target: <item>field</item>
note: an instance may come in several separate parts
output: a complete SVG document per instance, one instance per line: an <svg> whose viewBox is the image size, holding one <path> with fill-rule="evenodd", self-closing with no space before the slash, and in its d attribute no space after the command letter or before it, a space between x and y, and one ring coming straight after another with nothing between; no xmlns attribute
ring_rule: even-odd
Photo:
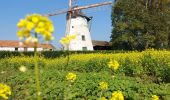
<svg viewBox="0 0 170 100"><path fill-rule="evenodd" d="M141 52L133 51L134 52L119 53L101 53L79 54L74 54L70 55L68 64L67 61L68 61L67 57L51 58L39 57L38 62L39 67L40 65L40 73L41 93L41 97L45 100L63 100L61 99L70 100L96 100L100 98L100 97L104 97L109 100L111 98L113 91L122 91L124 96L125 100L151 100L153 95L158 95L160 100L170 100L170 51L162 50L160 51L152 50L153 49ZM0 59L0 82L9 85L11 88L12 94L8 99L15 100L34 100L36 97L35 91L36 91L35 87L34 66L33 57L24 56L18 57L14 56L14 57ZM113 70L108 67L108 63L110 60L114 60L118 62L120 66L117 70ZM75 81L70 83L66 79L66 75L71 72L71 73L75 73L77 77ZM103 91L98 84L101 82L108 82L108 88ZM26 72L19 71L20 66L26 66L27 70Z"/></svg>

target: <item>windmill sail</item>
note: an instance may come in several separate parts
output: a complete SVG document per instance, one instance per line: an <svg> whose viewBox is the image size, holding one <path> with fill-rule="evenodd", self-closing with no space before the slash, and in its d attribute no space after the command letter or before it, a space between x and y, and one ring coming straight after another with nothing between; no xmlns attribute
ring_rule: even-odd
<svg viewBox="0 0 170 100"><path fill-rule="evenodd" d="M79 10L87 9L96 7L101 6L112 4L111 0L110 2L106 2L94 4L89 5L85 6L82 6L78 7L78 6L73 8L71 11L69 9L65 10L60 10L54 13L47 14L46 16L53 16L66 13L69 12Z"/></svg>

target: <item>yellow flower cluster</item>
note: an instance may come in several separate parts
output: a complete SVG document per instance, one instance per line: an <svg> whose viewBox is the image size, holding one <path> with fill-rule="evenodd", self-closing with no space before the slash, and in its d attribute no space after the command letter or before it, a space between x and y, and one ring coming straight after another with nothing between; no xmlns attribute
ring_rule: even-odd
<svg viewBox="0 0 170 100"><path fill-rule="evenodd" d="M112 69L117 70L118 69L120 65L119 65L118 61L114 60L110 60L108 63L108 67Z"/></svg>
<svg viewBox="0 0 170 100"><path fill-rule="evenodd" d="M19 39L23 40L25 38L32 38L31 33L35 33L40 34L44 37L46 41L49 41L53 39L52 34L54 30L53 24L51 20L50 20L46 17L39 14L32 14L34 15L30 15L25 18L26 19L21 19L17 25L20 30L19 30L17 34L19 38Z"/></svg>
<svg viewBox="0 0 170 100"><path fill-rule="evenodd" d="M76 79L76 74L72 73L68 73L66 76L66 79L72 82L74 82Z"/></svg>
<svg viewBox="0 0 170 100"><path fill-rule="evenodd" d="M64 45L68 45L72 39L73 40L76 39L76 35L67 35L67 36L62 38L60 41L61 44Z"/></svg>
<svg viewBox="0 0 170 100"><path fill-rule="evenodd" d="M108 100L104 97L101 97L100 100Z"/></svg>
<svg viewBox="0 0 170 100"><path fill-rule="evenodd" d="M159 97L156 95L152 95L152 100L159 100Z"/></svg>
<svg viewBox="0 0 170 100"><path fill-rule="evenodd" d="M114 91L112 94L112 96L110 100L124 100L124 97L122 92L120 91Z"/></svg>
<svg viewBox="0 0 170 100"><path fill-rule="evenodd" d="M99 85L100 89L104 90L108 89L108 83L106 82L100 82Z"/></svg>
<svg viewBox="0 0 170 100"><path fill-rule="evenodd" d="M2 98L6 100L7 98L8 100L8 96L11 95L11 91L10 87L5 84L0 83L0 98Z"/></svg>

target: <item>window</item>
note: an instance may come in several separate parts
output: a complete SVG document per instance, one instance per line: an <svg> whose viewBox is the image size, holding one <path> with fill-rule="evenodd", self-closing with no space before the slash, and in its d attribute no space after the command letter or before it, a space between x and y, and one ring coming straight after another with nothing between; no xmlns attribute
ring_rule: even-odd
<svg viewBox="0 0 170 100"><path fill-rule="evenodd" d="M82 47L83 52L84 51L87 50L87 47Z"/></svg>
<svg viewBox="0 0 170 100"><path fill-rule="evenodd" d="M85 35L82 35L82 41L85 41Z"/></svg>
<svg viewBox="0 0 170 100"><path fill-rule="evenodd" d="M15 51L18 51L18 48L16 46Z"/></svg>

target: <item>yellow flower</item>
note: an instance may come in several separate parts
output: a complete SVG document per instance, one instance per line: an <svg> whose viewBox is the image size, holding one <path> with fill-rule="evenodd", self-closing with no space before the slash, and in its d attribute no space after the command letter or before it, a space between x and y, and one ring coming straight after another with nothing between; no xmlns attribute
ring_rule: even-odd
<svg viewBox="0 0 170 100"><path fill-rule="evenodd" d="M68 34L67 39L70 41L76 38L76 36L74 35L69 35Z"/></svg>
<svg viewBox="0 0 170 100"><path fill-rule="evenodd" d="M99 85L100 89L104 90L108 89L108 83L106 82L100 82Z"/></svg>
<svg viewBox="0 0 170 100"><path fill-rule="evenodd" d="M34 23L30 22L28 22L26 28L28 30L32 30L34 26Z"/></svg>
<svg viewBox="0 0 170 100"><path fill-rule="evenodd" d="M67 36L62 38L60 41L61 44L64 45L68 45L70 42L71 41L75 39L76 39L76 35L67 35Z"/></svg>
<svg viewBox="0 0 170 100"><path fill-rule="evenodd" d="M117 70L118 69L120 65L119 65L118 61L114 60L110 60L108 63L108 67L112 69Z"/></svg>
<svg viewBox="0 0 170 100"><path fill-rule="evenodd" d="M17 34L21 41L25 36L27 38L31 36L29 35L31 35L29 30L25 29L21 30L19 30Z"/></svg>
<svg viewBox="0 0 170 100"><path fill-rule="evenodd" d="M31 36L27 38L25 42L27 45L30 41L31 43L33 38Z"/></svg>
<svg viewBox="0 0 170 100"><path fill-rule="evenodd" d="M43 35L46 40L49 41L53 39L53 37L51 33L47 31L46 30L44 35Z"/></svg>
<svg viewBox="0 0 170 100"><path fill-rule="evenodd" d="M37 27L35 29L36 34L37 33L44 34L45 30L45 28Z"/></svg>
<svg viewBox="0 0 170 100"><path fill-rule="evenodd" d="M63 45L64 44L65 44L64 40L62 38L59 42Z"/></svg>
<svg viewBox="0 0 170 100"><path fill-rule="evenodd" d="M38 27L44 27L45 25L45 23L43 22L39 22L38 25Z"/></svg>
<svg viewBox="0 0 170 100"><path fill-rule="evenodd" d="M36 33L38 35L43 35L45 40L48 41L52 40L53 38L52 34L54 30L53 24L48 18L38 14L32 14L34 15L30 15L25 18L26 19L20 20L20 21L17 25L20 30L18 32L18 36L20 39L20 40L24 41L32 35L33 35L32 37L36 36L34 34Z"/></svg>
<svg viewBox="0 0 170 100"><path fill-rule="evenodd" d="M22 66L18 69L22 72L26 72L27 70L28 69L24 66Z"/></svg>
<svg viewBox="0 0 170 100"><path fill-rule="evenodd" d="M104 97L101 97L100 100L108 100Z"/></svg>
<svg viewBox="0 0 170 100"><path fill-rule="evenodd" d="M159 100L159 97L156 95L152 95L152 100Z"/></svg>
<svg viewBox="0 0 170 100"><path fill-rule="evenodd" d="M11 91L10 87L5 84L0 83L0 97L6 100L7 98L8 100L8 96L11 95Z"/></svg>
<svg viewBox="0 0 170 100"><path fill-rule="evenodd" d="M112 96L110 100L124 100L124 97L122 92L120 91L114 91L112 94Z"/></svg>
<svg viewBox="0 0 170 100"><path fill-rule="evenodd" d="M76 74L72 73L68 73L66 76L66 79L72 82L74 82L76 79Z"/></svg>
<svg viewBox="0 0 170 100"><path fill-rule="evenodd" d="M66 40L68 39L64 37L64 38L61 39L60 42L62 45L65 45L69 44L69 40Z"/></svg>
<svg viewBox="0 0 170 100"><path fill-rule="evenodd" d="M23 19L21 19L17 25L18 28L22 28L26 26L27 25L27 21Z"/></svg>
<svg viewBox="0 0 170 100"><path fill-rule="evenodd" d="M39 19L37 16L33 16L32 18L32 22L36 24L38 23Z"/></svg>
<svg viewBox="0 0 170 100"><path fill-rule="evenodd" d="M22 40L23 36L23 35L22 31L18 31L17 36L18 34L19 39Z"/></svg>
<svg viewBox="0 0 170 100"><path fill-rule="evenodd" d="M54 31L54 28L51 24L48 28L49 31L52 32Z"/></svg>

